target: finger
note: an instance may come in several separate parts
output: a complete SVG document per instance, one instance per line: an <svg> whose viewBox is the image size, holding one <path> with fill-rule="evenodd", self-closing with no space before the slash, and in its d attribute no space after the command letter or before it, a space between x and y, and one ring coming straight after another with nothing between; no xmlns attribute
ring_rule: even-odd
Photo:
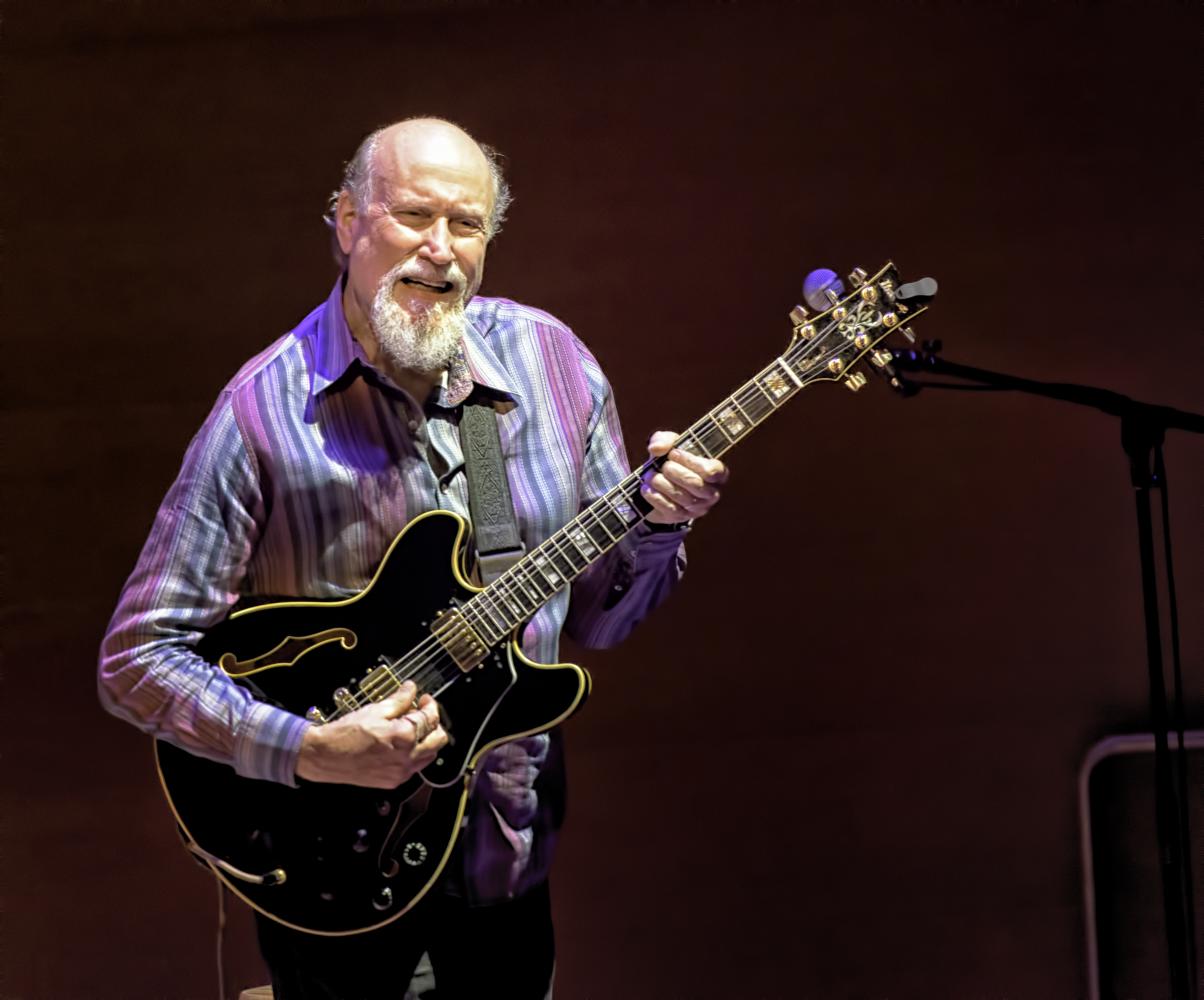
<svg viewBox="0 0 1204 1000"><path fill-rule="evenodd" d="M728 469L719 459L705 458L679 448L674 448L667 454L671 462L675 462L691 470L707 483L716 484L721 484L728 479Z"/></svg>
<svg viewBox="0 0 1204 1000"><path fill-rule="evenodd" d="M651 457L660 457L668 453L677 440L679 435L675 432L662 430L654 433L648 441L648 451Z"/></svg>
<svg viewBox="0 0 1204 1000"><path fill-rule="evenodd" d="M396 749L409 749L421 742L431 730L431 724L419 710L413 709L396 719L390 744Z"/></svg>
<svg viewBox="0 0 1204 1000"><path fill-rule="evenodd" d="M415 744L411 752L411 760L421 766L435 758L439 750L446 746L449 741L448 733L439 726L430 733L419 743Z"/></svg>
<svg viewBox="0 0 1204 1000"><path fill-rule="evenodd" d="M404 681L396 692L381 700L378 704L383 710L383 718L388 719L397 719L413 707L417 688L413 681Z"/></svg>
<svg viewBox="0 0 1204 1000"><path fill-rule="evenodd" d="M663 520L667 523L673 523L687 520L692 516L680 504L676 503L664 494L658 491L645 482L641 487L641 494L655 510L665 516Z"/></svg>
<svg viewBox="0 0 1204 1000"><path fill-rule="evenodd" d="M712 485L706 482L699 474L685 466L674 462L666 462L659 472L653 475L649 481L657 490L666 491L676 499L684 495L713 502L718 496L718 490Z"/></svg>
<svg viewBox="0 0 1204 1000"><path fill-rule="evenodd" d="M705 504L709 506L709 499L698 496L664 476L656 475L649 483L651 489L670 500L685 510L691 510L696 504Z"/></svg>
<svg viewBox="0 0 1204 1000"><path fill-rule="evenodd" d="M439 707L433 700L429 701L418 710L421 714L423 718L423 724L421 729L422 735L432 732L442 724L442 720Z"/></svg>

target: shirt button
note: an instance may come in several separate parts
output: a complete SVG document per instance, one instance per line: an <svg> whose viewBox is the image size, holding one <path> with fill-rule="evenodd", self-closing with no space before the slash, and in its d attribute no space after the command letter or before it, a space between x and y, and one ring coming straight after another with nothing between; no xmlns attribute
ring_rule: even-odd
<svg viewBox="0 0 1204 1000"><path fill-rule="evenodd" d="M419 428L419 424L417 420L410 420L408 424L409 429L412 433L416 433Z"/></svg>

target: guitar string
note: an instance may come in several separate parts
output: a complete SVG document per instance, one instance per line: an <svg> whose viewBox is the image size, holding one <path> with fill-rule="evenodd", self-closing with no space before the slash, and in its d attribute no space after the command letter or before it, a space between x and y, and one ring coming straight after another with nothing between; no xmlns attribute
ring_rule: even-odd
<svg viewBox="0 0 1204 1000"><path fill-rule="evenodd" d="M501 608L503 625L496 637L486 636L494 646L521 624L521 619L506 627L507 593L525 617L538 611L541 606L594 561L572 537L572 530L585 527L590 518L611 537L610 543L599 546L594 535L584 532L601 555L619 541L639 519L629 524L620 516L625 528L615 539L595 507L605 507L608 513L618 514L611 499L616 494L629 504L627 494L656 462L649 460L580 515L534 550L532 556L546 548L556 550L572 572L566 575L555 562L548 560L558 571L552 580L536 560L531 562L553 591L545 595L536 582L533 588L544 600L528 611L519 595L527 594L517 566L502 576L493 586L475 595L461 610L469 610L471 604L492 605L494 615ZM454 658L435 634L422 642L406 656L385 664L384 675L371 671L359 688L369 701L375 702L397 690L407 680L414 680L421 691L432 693L432 681L439 681L438 693L447 688L458 675L447 678L442 669L450 664L458 672L459 668ZM773 412L810 383L805 381L775 400L765 389L761 380L775 367L776 360L728 397L748 419L752 399L765 398L773 407L729 435L711 411L679 437L679 441L691 437L712 455L723 454ZM842 344L825 356L822 346L839 324L833 323L815 337L791 347L781 356L797 374L797 362L820 348L820 354L807 367L812 370L839 354ZM585 566L578 568L566 553L565 540L586 559ZM717 428L722 436L719 450L713 450L697 439L710 437ZM348 691L356 707L367 704ZM486 620L484 614L476 615L478 630ZM532 583L537 579L529 571L523 570ZM492 600L491 592L496 589L500 600Z"/></svg>
<svg viewBox="0 0 1204 1000"><path fill-rule="evenodd" d="M485 634L491 647L506 639L527 615L533 614L596 559L618 543L641 518L628 523L615 507L613 496L630 506L629 492L657 462L649 459L562 529L555 533L490 587L473 596L460 610L470 629L474 624L463 611L477 611L475 632L481 632L491 603L494 615L501 609L502 626L495 638ZM800 382L775 399L762 382L775 369L777 358L678 437L678 442L691 438L713 457L721 456L777 409L816 379ZM348 691L349 699L357 708L391 695L407 680L414 680L420 690L433 694L431 681L439 681L438 693L450 686L461 670L454 657L441 642L438 634L433 634L400 659L382 664L384 672L370 671L359 687L367 702ZM806 369L813 372L839 355L847 344L836 343L836 349L823 354L823 343L833 336L840 324L833 322L811 339L792 346L779 358L786 361L793 373L802 376L796 365L809 354L817 353ZM592 558L572 537L573 530L585 528L589 519L602 528L610 540L601 544L587 529L583 533L598 551ZM729 433L714 414L727 406L727 401L733 402L748 421L737 431ZM571 572L567 574L553 561L544 557L557 571L552 580L534 557L545 549L556 550ZM543 600L528 611L520 596L527 594L520 575L525 574ZM619 517L624 526L617 538L609 531L597 507ZM747 408L758 398L767 400L772 408L753 418ZM507 626L507 593L523 617ZM545 595L525 563L534 567L553 590ZM587 561L580 569L566 553L566 541ZM708 438L717 429L721 436L719 449L710 449L700 438ZM450 664L458 672L447 678L442 669ZM333 716L338 718L343 712L342 706ZM491 595L496 590L499 601Z"/></svg>

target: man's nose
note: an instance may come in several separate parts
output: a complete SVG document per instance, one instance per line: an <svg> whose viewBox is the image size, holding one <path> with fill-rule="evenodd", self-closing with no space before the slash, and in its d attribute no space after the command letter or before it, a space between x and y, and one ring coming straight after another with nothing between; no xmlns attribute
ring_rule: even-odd
<svg viewBox="0 0 1204 1000"><path fill-rule="evenodd" d="M427 227L421 249L426 257L433 263L440 265L451 263L454 258L451 245L452 237L447 218L437 218Z"/></svg>

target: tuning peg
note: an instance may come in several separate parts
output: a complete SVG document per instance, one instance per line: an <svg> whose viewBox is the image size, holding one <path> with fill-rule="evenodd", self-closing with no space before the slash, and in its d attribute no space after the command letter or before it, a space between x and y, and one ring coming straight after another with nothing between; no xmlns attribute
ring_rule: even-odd
<svg viewBox="0 0 1204 1000"><path fill-rule="evenodd" d="M810 315L809 311L804 305L795 305L791 311L789 317L793 325L797 327L805 323Z"/></svg>
<svg viewBox="0 0 1204 1000"><path fill-rule="evenodd" d="M832 305L837 305L840 301L840 294L834 287L828 287L824 289L824 294Z"/></svg>
<svg viewBox="0 0 1204 1000"><path fill-rule="evenodd" d="M873 352L870 357L873 364L880 368L885 368L893 359L893 355L889 349L881 349Z"/></svg>
<svg viewBox="0 0 1204 1000"><path fill-rule="evenodd" d="M863 373L859 372L851 372L844 381L845 386L851 391L857 392L866 385L867 379Z"/></svg>
<svg viewBox="0 0 1204 1000"><path fill-rule="evenodd" d="M937 282L931 278L925 278L901 285L895 292L895 299L913 306L923 306L933 299L937 293L938 287Z"/></svg>
<svg viewBox="0 0 1204 1000"><path fill-rule="evenodd" d="M859 267L855 267L849 275L850 284L855 288L859 288L864 285L868 278L868 272Z"/></svg>

